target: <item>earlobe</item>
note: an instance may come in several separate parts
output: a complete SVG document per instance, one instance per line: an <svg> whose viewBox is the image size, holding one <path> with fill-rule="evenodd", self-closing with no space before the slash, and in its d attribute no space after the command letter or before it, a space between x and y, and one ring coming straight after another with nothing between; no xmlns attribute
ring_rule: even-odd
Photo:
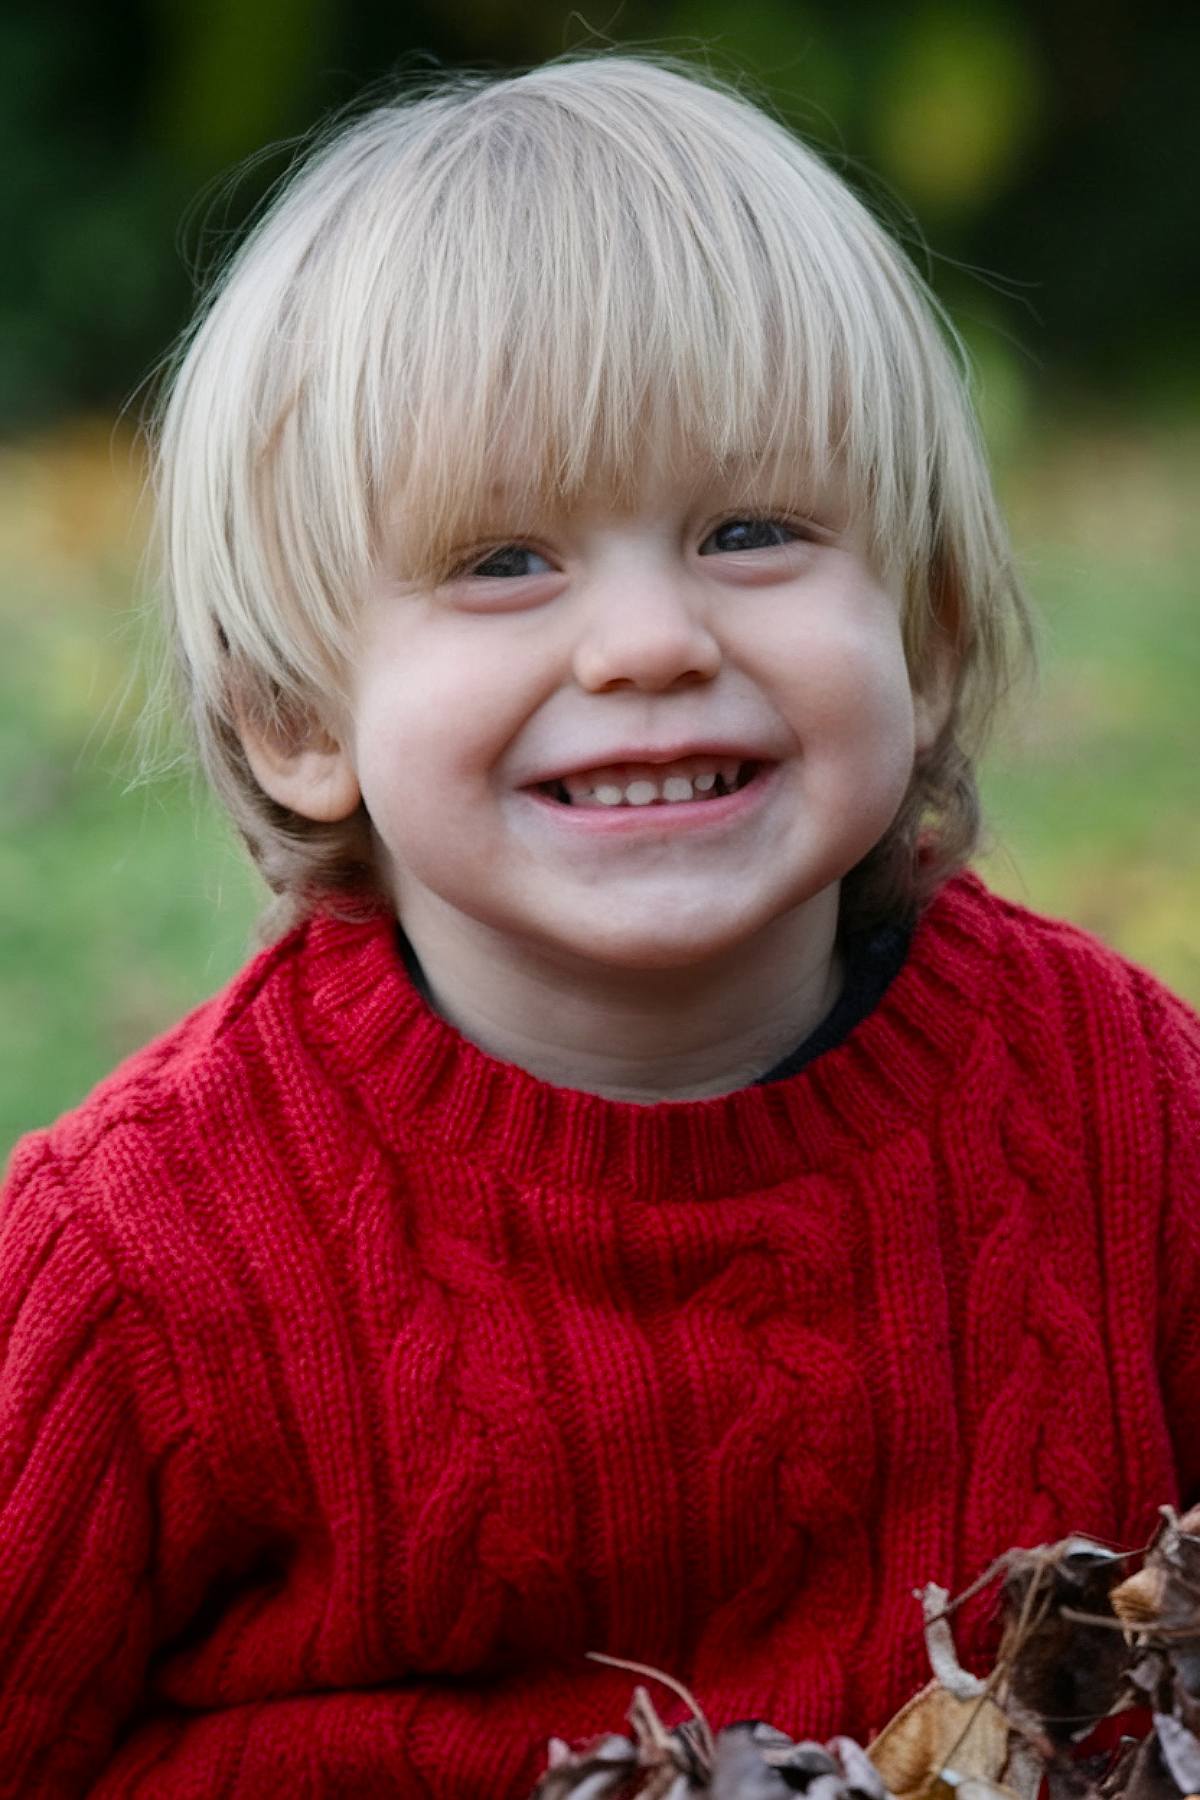
<svg viewBox="0 0 1200 1800"><path fill-rule="evenodd" d="M915 748L918 755L927 755L933 748L949 714L949 692L939 685L936 689L928 688L914 696Z"/></svg>
<svg viewBox="0 0 1200 1800"><path fill-rule="evenodd" d="M954 701L956 664L952 645L942 636L932 657L921 686L913 695L916 752L920 756L927 755L932 749L950 717Z"/></svg>
<svg viewBox="0 0 1200 1800"><path fill-rule="evenodd" d="M339 742L320 729L298 743L286 742L268 729L261 729L243 722L239 732L245 754L256 781L267 795L285 808L315 822L333 823L349 817L360 804L360 790L351 760Z"/></svg>
<svg viewBox="0 0 1200 1800"><path fill-rule="evenodd" d="M956 700L960 665L960 648L963 611L958 583L944 564L938 564L930 573L930 596L933 606L929 643L921 657L921 679L913 694L916 749L918 755L927 755L932 750L953 712Z"/></svg>

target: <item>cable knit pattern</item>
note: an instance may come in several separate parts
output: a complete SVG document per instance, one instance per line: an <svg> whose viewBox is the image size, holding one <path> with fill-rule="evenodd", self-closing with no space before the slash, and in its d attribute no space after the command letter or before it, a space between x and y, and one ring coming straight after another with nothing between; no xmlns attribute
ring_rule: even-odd
<svg viewBox="0 0 1200 1800"><path fill-rule="evenodd" d="M108 1079L80 1109L18 1148L0 1213L0 1794L18 1796L522 1796L542 1770L547 1737L619 1728L632 1678L584 1660L589 1649L656 1663L691 1683L714 1724L761 1715L793 1734L869 1733L923 1678L916 1585L965 1586L999 1551L1081 1529L1130 1547L1147 1536L1159 1503L1200 1497L1200 1024L1185 1006L1084 934L997 899L969 875L947 885L919 924L908 960L873 1014L795 1077L711 1100L641 1107L551 1087L482 1054L431 1013L406 980L389 920L312 922L255 960L230 988ZM986 1657L994 1624L985 1597L963 1619L970 1654Z"/></svg>

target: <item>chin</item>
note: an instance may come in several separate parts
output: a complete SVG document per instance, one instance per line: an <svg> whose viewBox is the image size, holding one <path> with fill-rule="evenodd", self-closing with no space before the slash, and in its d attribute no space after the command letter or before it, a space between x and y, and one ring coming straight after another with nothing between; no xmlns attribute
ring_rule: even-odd
<svg viewBox="0 0 1200 1800"><path fill-rule="evenodd" d="M556 944L592 965L623 973L680 972L701 969L749 946L773 922L774 914L766 918L714 918L712 907L690 919L684 909L667 905L646 908L633 918L609 918L586 932L554 933Z"/></svg>
<svg viewBox="0 0 1200 1800"><path fill-rule="evenodd" d="M737 946L737 941L680 942L677 937L668 942L656 936L627 939L597 948L593 943L586 953L588 961L595 966L629 974L661 972L684 972L703 968Z"/></svg>

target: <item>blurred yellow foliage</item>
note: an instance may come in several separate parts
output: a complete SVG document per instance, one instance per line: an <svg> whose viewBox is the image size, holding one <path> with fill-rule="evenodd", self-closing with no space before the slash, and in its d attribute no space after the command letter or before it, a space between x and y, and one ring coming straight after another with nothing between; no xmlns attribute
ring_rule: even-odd
<svg viewBox="0 0 1200 1800"><path fill-rule="evenodd" d="M11 571L36 568L42 581L64 579L95 594L97 572L116 567L126 575L135 567L144 548L149 512L142 502L145 479L145 459L141 441L129 425L85 417L43 437L0 450L0 556L5 578L0 584L0 607L19 606L22 588L12 584Z"/></svg>
<svg viewBox="0 0 1200 1800"><path fill-rule="evenodd" d="M874 123L875 147L882 166L920 211L941 216L975 207L1003 185L1029 143L1039 116L1040 83L1037 65L1017 17L981 6L961 7L926 5L907 15L881 71Z"/></svg>

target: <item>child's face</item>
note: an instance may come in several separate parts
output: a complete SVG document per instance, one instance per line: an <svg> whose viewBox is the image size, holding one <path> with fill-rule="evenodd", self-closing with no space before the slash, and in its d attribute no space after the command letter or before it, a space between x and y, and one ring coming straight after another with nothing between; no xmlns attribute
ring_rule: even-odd
<svg viewBox="0 0 1200 1800"><path fill-rule="evenodd" d="M913 697L905 665L899 599L872 570L855 536L838 531L836 496L775 495L751 512L730 480L650 482L637 513L584 507L525 521L509 517L498 495L495 528L464 549L461 571L433 593L382 579L365 609L353 682L353 723L342 749L387 855L398 910L415 937L462 925L486 928L501 954L506 943L613 968L692 968L747 944L786 914L836 899L837 883L884 835L909 785L916 750L933 741L944 707Z"/></svg>

